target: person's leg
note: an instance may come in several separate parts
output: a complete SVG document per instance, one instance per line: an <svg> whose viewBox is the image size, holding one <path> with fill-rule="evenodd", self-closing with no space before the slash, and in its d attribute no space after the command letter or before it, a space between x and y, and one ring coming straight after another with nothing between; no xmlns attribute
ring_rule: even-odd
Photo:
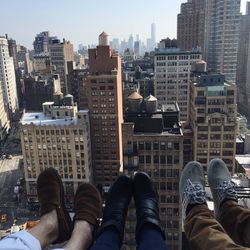
<svg viewBox="0 0 250 250"><path fill-rule="evenodd" d="M110 189L108 193L103 214L103 218L101 226L97 235L96 241L94 245L92 246L91 250L120 250L123 240L125 222L127 214L128 207L132 196L132 188L133 190L132 180L127 176L120 176L114 183Z"/></svg>
<svg viewBox="0 0 250 250"><path fill-rule="evenodd" d="M143 227L139 235L138 240L138 250L154 249L155 250L166 250L169 248L167 248L165 240L161 233L160 233L153 225L149 224Z"/></svg>
<svg viewBox="0 0 250 250"><path fill-rule="evenodd" d="M39 241L29 233L26 231L20 231L20 232L12 234L0 240L0 250L41 250L41 246Z"/></svg>
<svg viewBox="0 0 250 250"><path fill-rule="evenodd" d="M118 250L121 248L122 242L118 231L115 227L109 226L111 227L107 227L98 237L95 244L91 247L91 250Z"/></svg>
<svg viewBox="0 0 250 250"><path fill-rule="evenodd" d="M146 173L140 172L135 174L133 185L134 196L136 211L137 220L136 229L136 240L138 249L144 250L148 249L163 250L167 249L165 241L165 236L162 230L160 225L159 210L157 194L149 177Z"/></svg>
<svg viewBox="0 0 250 250"><path fill-rule="evenodd" d="M233 181L232 183L231 175L223 161L219 159L215 159L210 162L208 172L208 179L209 183L212 193L214 201L214 208L215 216L232 239L238 244L246 247L250 247L250 240L249 236L250 228L250 212L249 210L239 206L237 202L237 195Z"/></svg>
<svg viewBox="0 0 250 250"><path fill-rule="evenodd" d="M184 222L184 227L186 235L192 249L202 250L219 249L247 249L238 245L228 236L223 228L215 218L211 212L208 208L206 203L205 192L204 185L205 187L205 179L203 169L200 163L196 162L189 162L185 167L182 173L180 184L180 195L182 202L182 214Z"/></svg>

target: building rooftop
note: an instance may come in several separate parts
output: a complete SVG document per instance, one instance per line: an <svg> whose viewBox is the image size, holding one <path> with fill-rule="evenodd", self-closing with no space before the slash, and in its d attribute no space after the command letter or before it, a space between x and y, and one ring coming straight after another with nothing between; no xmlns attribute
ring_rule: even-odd
<svg viewBox="0 0 250 250"><path fill-rule="evenodd" d="M235 158L238 163L246 170L250 170L250 154L246 154L242 155L236 155L236 157Z"/></svg>
<svg viewBox="0 0 250 250"><path fill-rule="evenodd" d="M68 117L64 119L52 119L52 117L44 115L42 112L37 113L33 112L27 112L26 114L25 112L21 120L21 124L24 125L28 125L32 124L41 126L56 125L60 126L71 125L75 125L77 124L77 120L76 116L75 118Z"/></svg>

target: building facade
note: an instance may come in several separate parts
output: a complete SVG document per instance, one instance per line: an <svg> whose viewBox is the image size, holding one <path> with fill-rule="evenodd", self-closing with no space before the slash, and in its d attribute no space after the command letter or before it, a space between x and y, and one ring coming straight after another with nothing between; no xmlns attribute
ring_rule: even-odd
<svg viewBox="0 0 250 250"><path fill-rule="evenodd" d="M84 181L88 182L92 180L91 163L91 148L88 110L82 110L78 111L76 105L74 105L72 96L68 95L62 99L62 94L56 95L54 102L47 102L43 104L43 112L37 113L25 113L22 118L21 123L21 142L24 161L24 168L27 192L28 198L36 199L36 182L37 178L42 171L48 167L52 167L56 169L61 177L65 188L65 193L66 197L69 202L73 202L74 192L76 191L78 184Z"/></svg>
<svg viewBox="0 0 250 250"><path fill-rule="evenodd" d="M123 119L122 100L122 88L121 61L119 55L116 53L112 53L110 46L108 44L108 35L103 32L99 37L99 45L94 49L89 49L89 74L87 78L87 83L88 105L90 113L91 134L92 140L92 156L94 178L95 182L100 188L109 187L117 177L122 170L123 157L122 152L122 123Z"/></svg>
<svg viewBox="0 0 250 250"><path fill-rule="evenodd" d="M185 3L181 3L181 11L178 15L177 22L177 41L178 47L182 50L191 50L195 48L200 47L203 52L204 47L205 25L205 0L189 0Z"/></svg>
<svg viewBox="0 0 250 250"><path fill-rule="evenodd" d="M238 48L239 35L240 15L240 7L241 1L235 0L211 0L206 2L206 9L205 32L205 59L208 64L208 70L212 71L212 72L224 74L226 76L226 80L236 83L237 56Z"/></svg>
<svg viewBox="0 0 250 250"><path fill-rule="evenodd" d="M63 43L59 41L61 40L55 39L50 42L49 46L50 60L52 68L51 72L54 74L59 74L60 76L62 92L65 94L68 93L67 86L68 62L72 62L74 61L74 57L73 46L70 42L63 39Z"/></svg>
<svg viewBox="0 0 250 250"><path fill-rule="evenodd" d="M49 46L49 32L47 31L43 31L45 32L42 32L36 35L35 39L33 43L35 54L46 53L50 52L49 51L48 44Z"/></svg>
<svg viewBox="0 0 250 250"><path fill-rule="evenodd" d="M190 84L189 86L191 68L192 64L201 60L202 57L201 52L191 52L181 51L178 49L159 49L155 51L155 95L158 100L159 107L165 104L173 104L177 102L180 109L180 117L181 121L188 121L190 98L189 94L190 92Z"/></svg>
<svg viewBox="0 0 250 250"><path fill-rule="evenodd" d="M249 70L250 66L250 2L248 2L247 5L246 15L241 16L240 28L239 45L238 53L237 74L236 83L238 87L238 98L239 110L243 113L250 117L249 104L250 106L250 74Z"/></svg>
<svg viewBox="0 0 250 250"><path fill-rule="evenodd" d="M144 99L144 108L139 108L142 104L142 97L138 98L136 93L129 96L129 110L124 114L123 134L124 173L132 174L136 171L143 171L149 174L159 195L159 200L160 216L162 227L165 231L168 247L173 250L177 249L181 249L182 234L181 211L178 188L180 175L183 167L183 136L182 131L179 125L179 109L177 105L170 105L162 106L161 110L157 109L157 99L152 96ZM135 209L133 203L129 209L125 231L124 243L127 249L135 249L136 244L134 239L135 225Z"/></svg>
<svg viewBox="0 0 250 250"><path fill-rule="evenodd" d="M8 109L7 104L6 106L4 100L3 91L1 87L0 88L0 145L4 140L8 133L10 128L10 122L8 114ZM1 85L1 80L0 83Z"/></svg>
<svg viewBox="0 0 250 250"><path fill-rule="evenodd" d="M209 161L214 158L220 158L227 164L229 171L233 174L235 171L236 137L237 133L237 120L236 87L234 84L225 81L225 76L218 74L201 74L196 77L191 84L191 105L190 122L193 132L193 141L194 159L200 162L203 166L205 171L207 171Z"/></svg>
<svg viewBox="0 0 250 250"><path fill-rule="evenodd" d="M10 114L11 114L15 113L18 109L18 100L16 82L15 71L14 67L13 58L9 56L8 40L4 37L0 37L0 80L4 98L4 102L8 107Z"/></svg>

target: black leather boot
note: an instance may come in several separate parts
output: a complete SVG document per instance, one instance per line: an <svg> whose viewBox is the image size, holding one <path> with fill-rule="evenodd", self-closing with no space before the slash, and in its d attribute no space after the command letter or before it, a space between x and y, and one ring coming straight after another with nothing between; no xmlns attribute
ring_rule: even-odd
<svg viewBox="0 0 250 250"><path fill-rule="evenodd" d="M97 236L101 234L107 227L112 227L116 228L120 236L121 242L123 241L124 230L125 222L127 214L128 207L131 200L133 188L133 184L131 178L127 176L124 175L119 177L118 178L111 187L108 193L104 210L103 215L103 219Z"/></svg>
<svg viewBox="0 0 250 250"><path fill-rule="evenodd" d="M140 233L143 228L144 225L151 225L162 234L162 235L165 240L165 235L161 228L159 213L158 198L156 190L154 188L149 176L145 173L143 172L139 172L135 174L135 175L133 183L133 190L136 209L137 222L136 229L136 239L138 243L138 238Z"/></svg>

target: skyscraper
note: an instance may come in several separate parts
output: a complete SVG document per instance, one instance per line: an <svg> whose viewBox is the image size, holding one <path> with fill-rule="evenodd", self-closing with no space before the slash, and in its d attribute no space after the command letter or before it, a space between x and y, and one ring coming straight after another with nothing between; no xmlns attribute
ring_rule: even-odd
<svg viewBox="0 0 250 250"><path fill-rule="evenodd" d="M13 58L9 56L8 40L4 37L0 37L0 77L1 87L3 92L4 100L5 103L8 107L10 113L14 113L17 111L18 107L18 101L16 83L15 73L14 66Z"/></svg>
<svg viewBox="0 0 250 250"><path fill-rule="evenodd" d="M42 32L36 35L35 40L33 43L35 53L37 54L42 53L46 53L50 50L48 49L49 41L49 32L47 31L43 31L45 32Z"/></svg>
<svg viewBox="0 0 250 250"><path fill-rule="evenodd" d="M67 88L67 82L68 66L68 62L73 62L74 60L74 55L73 46L74 45L64 39L61 43L59 39L55 39L50 42L49 47L50 59L52 67L52 73L55 74L59 74L60 76L61 85L62 91L64 94L68 93Z"/></svg>
<svg viewBox="0 0 250 250"><path fill-rule="evenodd" d="M186 121L188 120L190 100L190 77L191 65L196 62L200 61L202 57L201 52L197 52L181 51L178 49L160 49L155 51L155 95L157 98L159 107L165 104L173 104L177 102L180 109L180 117L181 121Z"/></svg>
<svg viewBox="0 0 250 250"><path fill-rule="evenodd" d="M250 2L248 2L247 5L246 15L241 16L240 28L239 45L238 53L237 76L236 83L238 87L239 93L238 99L239 107L240 111L246 114L250 117L249 104L250 106L250 70L249 72L250 64L250 11L249 13L250 7Z"/></svg>
<svg viewBox="0 0 250 250"><path fill-rule="evenodd" d="M208 65L208 69L214 72L221 73L225 75L227 80L234 82L236 81L237 55L239 37L240 11L240 0L211 0L206 2L206 9L205 32L205 59Z"/></svg>
<svg viewBox="0 0 250 250"><path fill-rule="evenodd" d="M4 102L3 90L0 86L0 145L1 147L1 143L5 140L4 139L8 133L10 128L10 123L8 115L8 109ZM1 85L1 81L0 79L0 83ZM1 64L0 67L1 69Z"/></svg>
<svg viewBox="0 0 250 250"><path fill-rule="evenodd" d="M108 43L108 36L104 31L99 37L99 45L93 49L89 49L89 74L87 78L87 82L88 104L90 112L90 118L92 142L92 156L93 170L95 183L101 187L109 187L117 177L119 173L123 168L122 164L123 160L122 151L122 127L121 127L123 119L122 100L122 87L121 60L118 53L113 53Z"/></svg>
<svg viewBox="0 0 250 250"><path fill-rule="evenodd" d="M178 48L185 50L192 50L193 48L200 47L204 49L205 24L205 0L187 0L189 2L181 4L181 11L178 15L177 24L177 38Z"/></svg>
<svg viewBox="0 0 250 250"><path fill-rule="evenodd" d="M153 23L151 25L151 48L153 51L155 47L156 49L156 25L157 24Z"/></svg>

